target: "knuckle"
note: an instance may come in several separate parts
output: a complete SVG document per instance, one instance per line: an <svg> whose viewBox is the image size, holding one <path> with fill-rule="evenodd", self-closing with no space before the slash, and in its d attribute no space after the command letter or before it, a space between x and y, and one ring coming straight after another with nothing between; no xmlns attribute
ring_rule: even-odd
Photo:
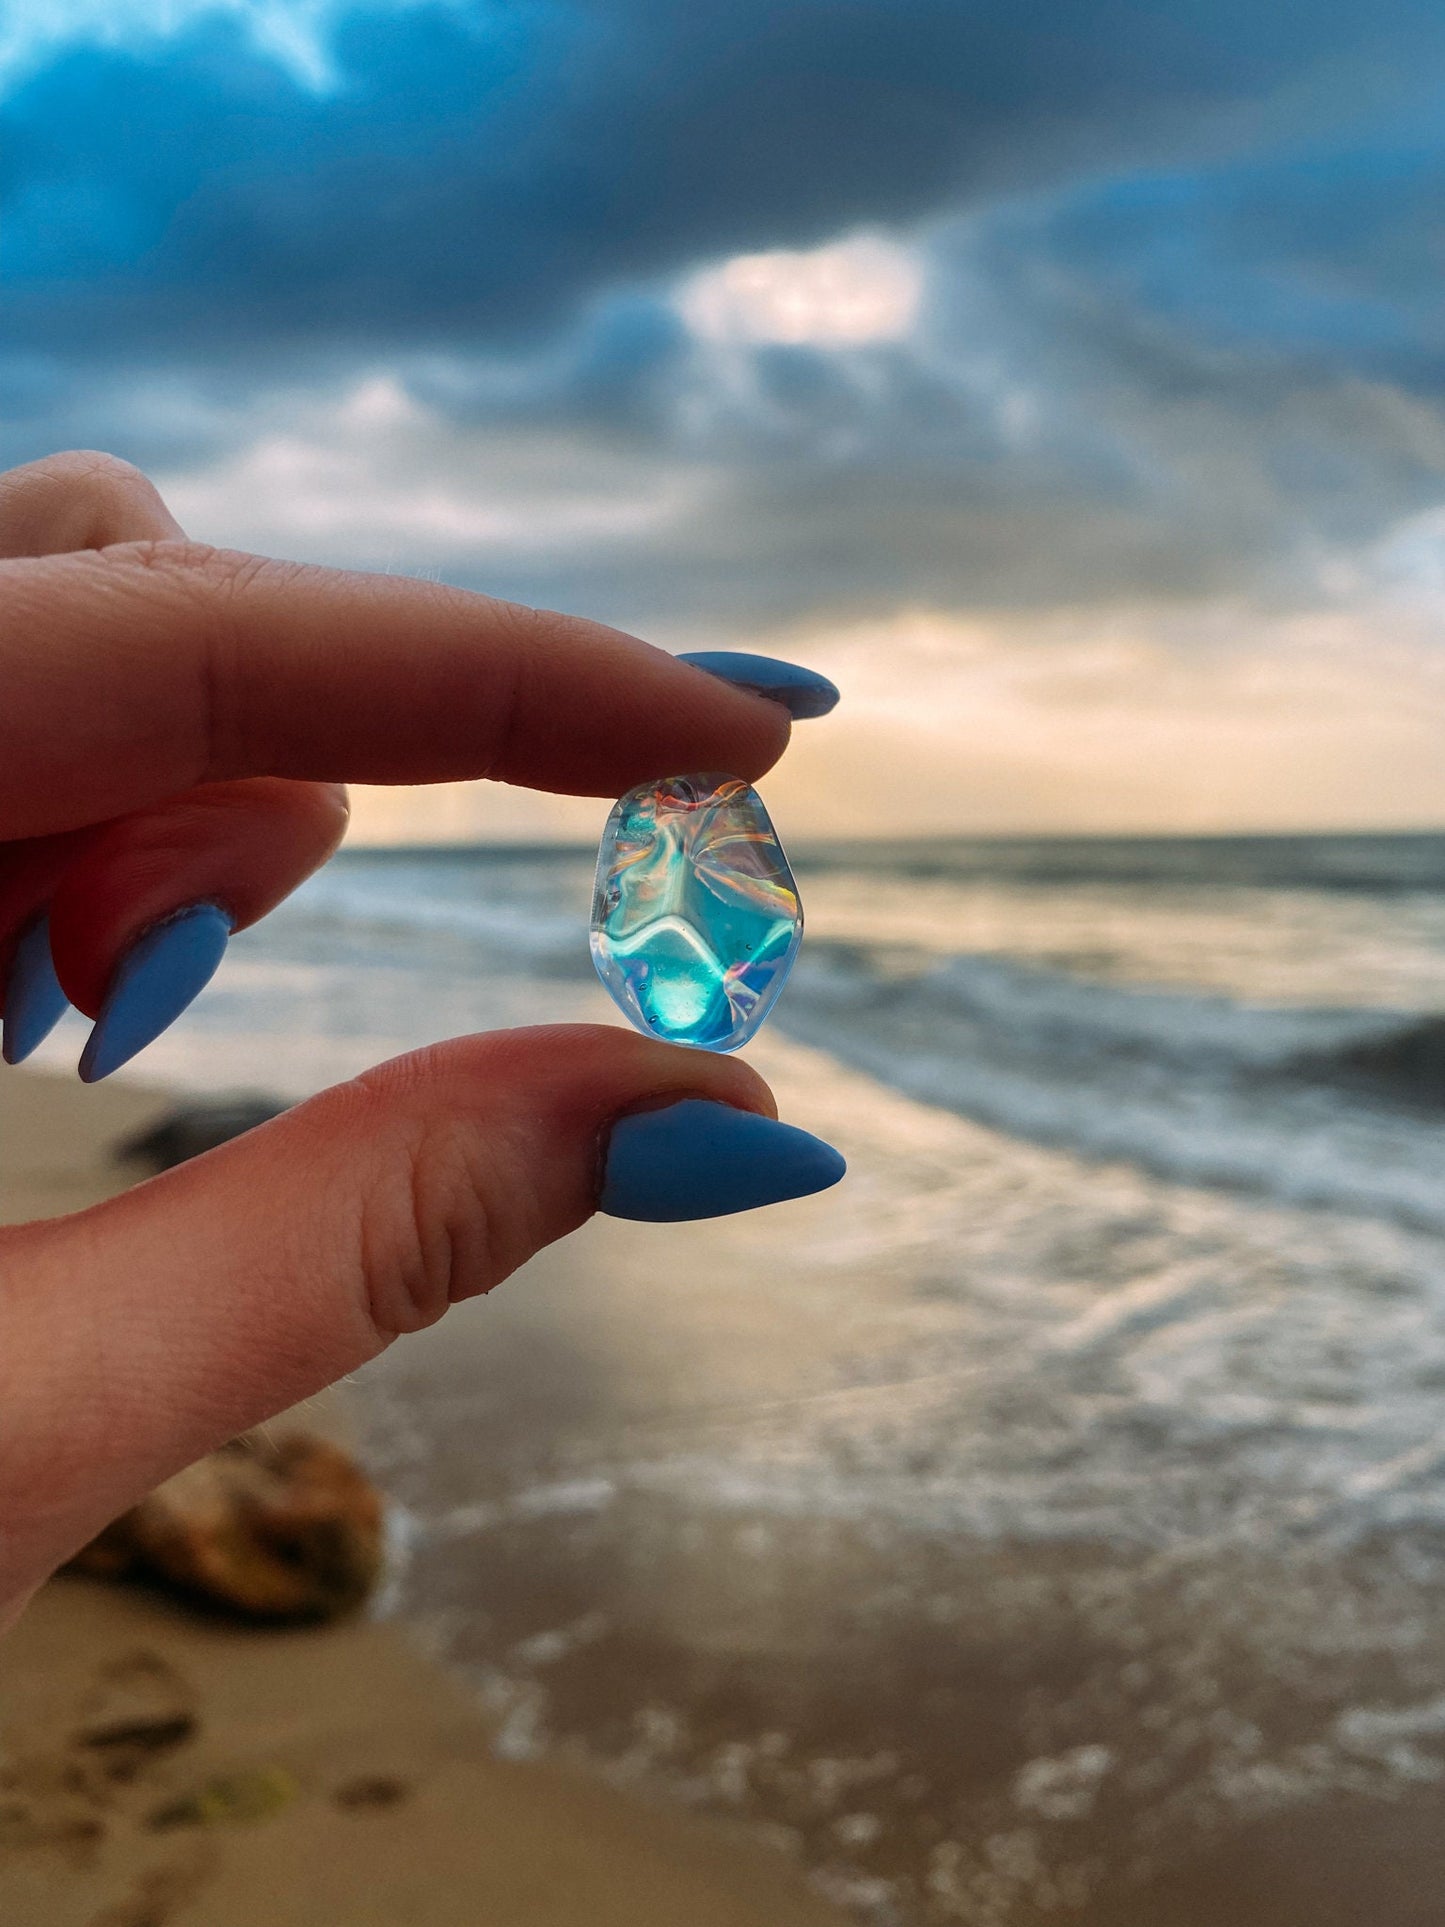
<svg viewBox="0 0 1445 1927"><path fill-rule="evenodd" d="M80 549L105 546L120 530L173 525L160 495L148 477L130 461L98 449L63 451L11 470L0 479L0 499L8 516L26 523L32 517L39 518L52 549Z"/></svg>
<svg viewBox="0 0 1445 1927"><path fill-rule="evenodd" d="M273 563L266 558L246 552L200 545L200 552L192 556L191 568L212 594L224 602L236 599L267 576L287 574L288 565ZM198 545L187 545L194 550Z"/></svg>
<svg viewBox="0 0 1445 1927"><path fill-rule="evenodd" d="M250 713L246 664L248 627L254 623L254 608L245 608L254 590L284 592L291 581L309 573L305 565L280 563L261 556L179 537L135 540L107 548L99 559L114 583L124 584L144 599L162 598L180 615L188 635L195 676L196 781L217 781L236 775L261 776L267 773L264 741L258 741Z"/></svg>
<svg viewBox="0 0 1445 1927"><path fill-rule="evenodd" d="M152 485L142 471L128 460L105 451L87 448L58 452L11 472L16 480L99 490L134 489L152 490Z"/></svg>
<svg viewBox="0 0 1445 1927"><path fill-rule="evenodd" d="M239 679L236 672L241 630L234 606L250 584L269 566L263 558L183 538L164 538L128 542L106 550L101 561L147 599L159 597L180 609L191 640L195 678L196 780L212 782L248 765L247 747L237 694ZM264 774L263 768L246 768L248 774Z"/></svg>
<svg viewBox="0 0 1445 1927"><path fill-rule="evenodd" d="M168 578L213 606L232 601L262 579L284 578L290 568L301 574L304 565L289 565L241 550L232 550L182 536L138 539L109 547L107 559Z"/></svg>
<svg viewBox="0 0 1445 1927"><path fill-rule="evenodd" d="M172 579L177 586L208 598L231 594L246 572L243 565L257 563L259 559L186 538L156 538L129 542L111 549L110 554L115 560L131 563L149 573Z"/></svg>
<svg viewBox="0 0 1445 1927"><path fill-rule="evenodd" d="M519 1214L504 1173L504 1162L464 1118L413 1116L397 1120L384 1163L385 1176L363 1198L359 1227L359 1257L370 1321L382 1343L436 1323L451 1304L491 1289L520 1261L513 1233Z"/></svg>
<svg viewBox="0 0 1445 1927"><path fill-rule="evenodd" d="M156 491L151 481L137 465L127 459L105 451L86 449L72 452L59 458L62 466L68 466L77 480L97 490L120 491L155 496Z"/></svg>
<svg viewBox="0 0 1445 1927"><path fill-rule="evenodd" d="M492 615L497 628L519 644L528 645L538 640L550 629L556 620L547 613L529 604L503 599L493 599L491 605Z"/></svg>
<svg viewBox="0 0 1445 1927"><path fill-rule="evenodd" d="M493 632L500 646L497 652L498 661L509 665L504 688L500 690L493 726L493 743L486 774L510 781L524 717L530 712L529 693L535 686L537 650L546 641L550 620L546 613L523 603L497 600L492 603Z"/></svg>
<svg viewBox="0 0 1445 1927"><path fill-rule="evenodd" d="M24 474L53 476L58 479L84 479L109 476L118 479L140 476L141 472L131 463L107 451L89 448L82 448L56 452L33 463L18 472Z"/></svg>

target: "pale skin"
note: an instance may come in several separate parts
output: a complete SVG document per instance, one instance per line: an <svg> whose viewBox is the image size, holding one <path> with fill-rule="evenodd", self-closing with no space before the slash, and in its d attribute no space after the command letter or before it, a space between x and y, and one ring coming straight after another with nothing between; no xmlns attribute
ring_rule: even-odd
<svg viewBox="0 0 1445 1927"><path fill-rule="evenodd" d="M70 1001L94 1017L119 957L155 920L196 901L221 902L241 929L266 914L334 851L346 824L345 782L406 783L485 777L559 792L610 797L663 771L722 767L754 780L788 742L787 712L610 628L411 579L327 571L190 543L147 478L114 457L64 454L0 476L0 984L18 933L48 904L56 968ZM179 1467L364 1363L399 1336L433 1323L453 1302L485 1291L593 1212L607 1128L622 1113L689 1093L776 1116L768 1088L740 1061L660 1045L615 1027L559 1026L455 1039L389 1062L226 1146L74 1217L0 1229L0 1625L12 1621L39 1582L114 1516Z"/></svg>

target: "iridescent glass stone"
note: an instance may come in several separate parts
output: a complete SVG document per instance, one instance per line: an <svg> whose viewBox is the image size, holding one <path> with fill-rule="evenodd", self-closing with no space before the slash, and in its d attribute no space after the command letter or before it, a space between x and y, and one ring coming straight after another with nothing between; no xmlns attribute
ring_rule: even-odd
<svg viewBox="0 0 1445 1927"><path fill-rule="evenodd" d="M737 1049L756 1032L784 986L802 937L802 913L794 878L762 801L753 789L735 776L705 774L667 778L639 786L620 798L607 820L600 847L591 926L591 951L599 976L619 1006L641 1031L667 1041L721 1051Z"/></svg>

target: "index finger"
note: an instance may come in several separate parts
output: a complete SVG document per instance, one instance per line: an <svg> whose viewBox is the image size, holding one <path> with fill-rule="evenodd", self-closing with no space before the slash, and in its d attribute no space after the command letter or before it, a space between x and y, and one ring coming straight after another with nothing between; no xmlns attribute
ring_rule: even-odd
<svg viewBox="0 0 1445 1927"><path fill-rule="evenodd" d="M206 782L259 775L397 785L485 777L569 794L610 795L658 775L717 768L752 780L773 764L786 745L790 720L781 705L731 686L608 626L410 578L334 571L166 540L0 564L0 835L46 834L117 815Z"/></svg>

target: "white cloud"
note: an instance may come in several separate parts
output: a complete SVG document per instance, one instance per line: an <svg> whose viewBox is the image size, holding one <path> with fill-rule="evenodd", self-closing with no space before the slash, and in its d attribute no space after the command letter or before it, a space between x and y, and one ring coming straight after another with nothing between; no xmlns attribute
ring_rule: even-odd
<svg viewBox="0 0 1445 1927"><path fill-rule="evenodd" d="M1445 821L1445 651L1440 638L1445 522L1438 510L1403 518L1374 546L1334 555L1288 609L1251 594L1099 601L1008 611L935 600L862 619L823 618L751 629L688 615L643 631L669 647L738 645L814 665L840 682L845 703L826 724L801 728L766 793L792 835L1423 827ZM421 403L393 373L376 372L324 400L279 394L244 414L251 439L205 466L157 476L184 527L202 539L310 560L431 573L498 588L521 571L570 584L565 605L589 610L591 582L640 582L669 557L693 580L701 565L698 531L728 520L728 476L709 464L548 424L455 421ZM488 787L361 797L357 829L364 838L589 835L594 805L532 799Z"/></svg>
<svg viewBox="0 0 1445 1927"><path fill-rule="evenodd" d="M678 310L694 333L710 341L760 344L773 343L842 348L902 338L912 329L918 310L924 280L916 253L894 242L865 234L809 251L775 251L737 256L693 274L679 288L676 298Z"/></svg>
<svg viewBox="0 0 1445 1927"><path fill-rule="evenodd" d="M337 397L308 402L282 396L257 413L252 440L204 468L157 474L157 481L182 526L198 540L336 565L476 575L487 568L546 558L621 557L632 544L664 540L671 523L704 510L708 478L702 469L638 459L596 448L564 428L518 432L454 424L419 403L390 375L372 375Z"/></svg>

